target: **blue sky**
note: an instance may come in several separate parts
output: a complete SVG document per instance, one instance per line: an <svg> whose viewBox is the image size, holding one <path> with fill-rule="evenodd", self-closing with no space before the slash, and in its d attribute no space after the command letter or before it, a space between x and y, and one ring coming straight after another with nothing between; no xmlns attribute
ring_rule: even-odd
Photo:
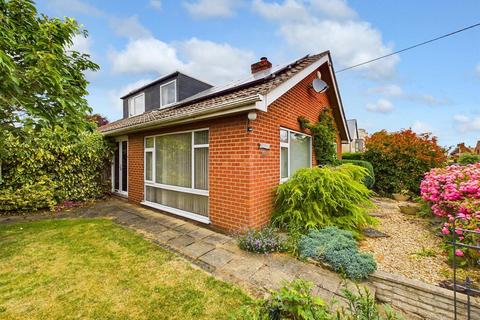
<svg viewBox="0 0 480 320"><path fill-rule="evenodd" d="M480 21L480 0L465 0L454 4L447 0L399 1L369 0L192 0L176 1L168 0L104 1L82 0L40 0L37 4L40 11L50 16L68 16L76 18L89 32L89 39L75 38L74 48L91 54L93 60L101 66L101 71L87 75L90 82L88 99L94 111L105 115L112 121L121 117L121 104L119 98L122 94L159 76L178 69L214 84L219 84L248 76L250 64L262 56L267 56L274 65L286 63L307 54L330 50L337 70L461 28ZM480 138L480 28L476 28L429 45L356 69L336 74L347 117L358 119L359 125L371 133L381 129L392 131L411 127L418 132L430 131L437 135L442 146L450 146L462 141L472 145Z"/></svg>

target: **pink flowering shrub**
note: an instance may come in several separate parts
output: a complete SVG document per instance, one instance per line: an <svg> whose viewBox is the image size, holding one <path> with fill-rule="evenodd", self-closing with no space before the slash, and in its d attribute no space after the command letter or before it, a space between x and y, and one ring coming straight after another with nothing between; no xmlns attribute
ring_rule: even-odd
<svg viewBox="0 0 480 320"><path fill-rule="evenodd" d="M457 217L456 228L468 230L480 231L480 163L466 165L467 166L454 165L443 168L435 168L428 172L421 183L421 195L423 199L429 203L435 216L443 219L443 223L441 232L447 241L451 241L453 237L453 221ZM474 249L459 248L455 251L455 255L462 258L464 262L476 264L476 262L480 257L479 251ZM456 230L456 238L463 243L474 245L479 245L480 236L472 233Z"/></svg>

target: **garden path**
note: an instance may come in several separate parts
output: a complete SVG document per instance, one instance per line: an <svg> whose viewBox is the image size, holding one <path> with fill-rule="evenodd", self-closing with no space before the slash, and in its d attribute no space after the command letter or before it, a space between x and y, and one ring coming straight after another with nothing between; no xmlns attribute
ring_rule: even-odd
<svg viewBox="0 0 480 320"><path fill-rule="evenodd" d="M329 303L333 299L342 303L341 289L345 286L345 282L337 274L318 266L300 261L284 254L272 254L266 255L249 253L239 249L234 238L214 231L192 222L164 214L117 199L110 199L92 204L93 205L60 212L55 214L19 217L6 217L0 218L0 222L10 222L51 218L109 218L118 223L134 230L161 246L180 255L218 278L235 283L257 297L263 296L270 290L280 288L284 281L290 281L296 278L302 278L315 284L314 293ZM347 283L349 289L354 289L353 284ZM375 289L369 286L373 294Z"/></svg>

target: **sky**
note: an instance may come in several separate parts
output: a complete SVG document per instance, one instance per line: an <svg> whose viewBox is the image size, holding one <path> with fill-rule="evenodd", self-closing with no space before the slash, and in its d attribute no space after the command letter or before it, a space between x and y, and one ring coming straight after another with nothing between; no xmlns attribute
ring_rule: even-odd
<svg viewBox="0 0 480 320"><path fill-rule="evenodd" d="M463 0L455 3L445 0L405 0L401 1L369 0L124 0L37 0L37 6L40 12L52 17L74 17L88 32L88 38L77 36L74 40L73 49L90 54L93 61L100 65L100 71L87 73L89 94L87 98L95 113L100 113L112 121L122 117L120 96L162 75L178 70L216 85L247 77L252 63L264 55L275 65L288 63L306 55L330 50L336 71L453 31L480 22L480 0ZM360 128L365 128L370 133L383 129L390 131L411 128L418 133L431 132L437 136L441 145L449 147L461 142L473 145L480 139L480 26L428 45L357 68L336 74L347 119L356 118Z"/></svg>

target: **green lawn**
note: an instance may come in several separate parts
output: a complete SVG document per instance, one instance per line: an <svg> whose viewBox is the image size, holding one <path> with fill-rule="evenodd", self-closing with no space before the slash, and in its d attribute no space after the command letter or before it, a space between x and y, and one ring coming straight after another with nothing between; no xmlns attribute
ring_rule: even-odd
<svg viewBox="0 0 480 320"><path fill-rule="evenodd" d="M108 220L96 219L80 219L76 220L56 220L0 225L0 319L228 319L230 313L249 301L249 297L238 288L215 279L204 272L196 269L172 254Z"/></svg>

